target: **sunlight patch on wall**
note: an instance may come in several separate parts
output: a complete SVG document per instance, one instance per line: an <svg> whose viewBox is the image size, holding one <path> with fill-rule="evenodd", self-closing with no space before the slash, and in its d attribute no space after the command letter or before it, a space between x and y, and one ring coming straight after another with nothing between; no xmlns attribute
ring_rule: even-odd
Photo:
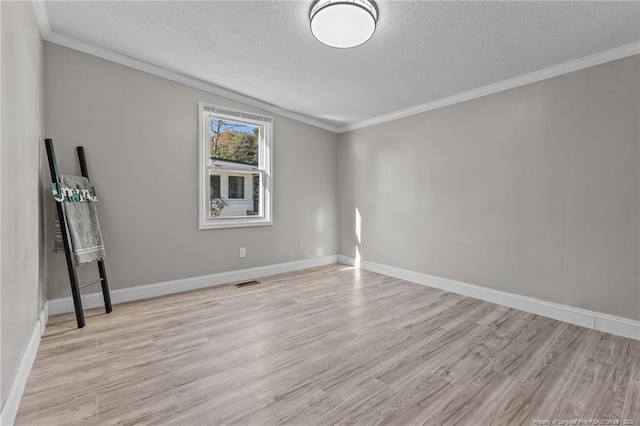
<svg viewBox="0 0 640 426"><path fill-rule="evenodd" d="M358 244L361 244L361 215L357 207L356 206L355 213L355 232L357 239Z"/></svg>
<svg viewBox="0 0 640 426"><path fill-rule="evenodd" d="M360 265L360 261L361 257L359 250L359 246L362 242L361 235L361 224L362 222L361 215L358 208L356 206L355 211L355 233L357 240L355 248L355 261L354 266L359 269Z"/></svg>

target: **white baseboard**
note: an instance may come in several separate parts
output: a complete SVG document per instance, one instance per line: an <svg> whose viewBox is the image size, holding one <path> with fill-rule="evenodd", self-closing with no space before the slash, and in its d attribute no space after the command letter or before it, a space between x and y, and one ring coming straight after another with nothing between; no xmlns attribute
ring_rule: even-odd
<svg viewBox="0 0 640 426"><path fill-rule="evenodd" d="M48 307L46 302L35 325L26 349L11 387L6 401L0 413L0 426L12 426L15 420L23 393L32 367L36 357L40 341L45 328L48 315Z"/></svg>
<svg viewBox="0 0 640 426"><path fill-rule="evenodd" d="M547 317L624 337L640 340L640 321L633 320L588 310L554 303L534 298L491 289L484 287L420 273L351 257L339 255L338 259L339 263L357 267L367 270L407 281L432 287L523 311Z"/></svg>
<svg viewBox="0 0 640 426"><path fill-rule="evenodd" d="M46 301L41 312L39 319L41 327L40 334L43 335L48 321L49 313L49 303L50 302Z"/></svg>
<svg viewBox="0 0 640 426"><path fill-rule="evenodd" d="M233 282L249 280L276 274L337 263L339 259L337 255L323 257L252 268L215 274L156 283L114 290L110 291L112 303L115 304L144 299L225 284ZM48 315L55 315L74 311L73 299L69 297L64 298L48 300ZM83 309L89 309L103 306L103 297L101 292L82 295Z"/></svg>

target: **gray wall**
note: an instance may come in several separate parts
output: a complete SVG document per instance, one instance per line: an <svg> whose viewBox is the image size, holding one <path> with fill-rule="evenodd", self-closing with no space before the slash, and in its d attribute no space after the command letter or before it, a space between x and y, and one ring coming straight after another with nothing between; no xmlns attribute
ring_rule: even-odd
<svg viewBox="0 0 640 426"><path fill-rule="evenodd" d="M339 140L339 253L354 257L357 247L362 259L370 261L632 319L640 319L639 248L639 107L640 89L639 59L638 55L478 99L340 135ZM355 236L355 209L362 217L361 242Z"/></svg>
<svg viewBox="0 0 640 426"><path fill-rule="evenodd" d="M40 219L42 189L39 185L39 168L41 140L43 125L43 50L41 37L31 2L3 2L1 6L2 76L1 90L2 106L1 120L2 124L0 180L2 184L0 233L1 257L0 289L1 295L1 399L3 405L39 316L45 291L42 287L46 281L39 268L41 248L40 233Z"/></svg>
<svg viewBox="0 0 640 426"><path fill-rule="evenodd" d="M107 269L112 289L337 254L336 200L337 196L337 137L333 133L263 111L126 67L56 45L45 42L45 101L46 135L54 139L61 172L79 173L74 146L85 145L90 174L100 199L98 207L107 254ZM197 108L201 101L274 116L274 226L199 231L197 213L198 197ZM52 254L48 257L49 299L70 295L63 256ZM90 267L80 275L86 280L94 273L95 267ZM238 247L247 247L247 258L238 258ZM53 221L53 202L48 200L49 222ZM53 248L53 235L49 230L49 249Z"/></svg>

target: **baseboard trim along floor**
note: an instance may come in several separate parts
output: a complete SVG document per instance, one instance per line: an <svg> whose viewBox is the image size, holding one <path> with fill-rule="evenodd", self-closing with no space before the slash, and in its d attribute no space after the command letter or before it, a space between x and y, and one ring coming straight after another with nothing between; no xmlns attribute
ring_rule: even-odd
<svg viewBox="0 0 640 426"><path fill-rule="evenodd" d="M411 282L436 288L527 312L619 336L640 340L640 322L616 316L541 300L531 297L495 290L480 286L443 278L351 257L340 255L337 260L343 264L358 267L370 271Z"/></svg>
<svg viewBox="0 0 640 426"><path fill-rule="evenodd" d="M637 382L640 372L640 342L358 268L335 264L259 278L261 284L238 289L230 284L119 305L107 316L101 308L91 310L87 327L76 331L73 313L51 317L16 417L15 426L42 424L286 424L486 424L529 425L543 419L640 419Z"/></svg>
<svg viewBox="0 0 640 426"><path fill-rule="evenodd" d="M11 385L7 399L0 413L0 426L9 426L13 425L16 417L21 399L30 373L37 354L41 338L45 328L48 317L48 305L46 302L33 329L33 330L12 385Z"/></svg>
<svg viewBox="0 0 640 426"><path fill-rule="evenodd" d="M111 296L114 304L144 299L236 282L251 280L277 274L332 264L337 262L396 278L462 295L596 330L624 337L640 340L640 322L620 317L573 307L457 281L341 255L333 255L322 257L240 270L113 290ZM72 297L49 300L44 306L31 336L18 371L10 390L8 398L0 414L0 425L12 425L14 421L24 389L38 349L40 338L44 331L49 316L74 311ZM102 293L91 293L82 296L84 308L88 309L103 306Z"/></svg>
<svg viewBox="0 0 640 426"><path fill-rule="evenodd" d="M350 266L355 266L374 272L470 297L600 331L606 332L624 337L640 340L640 322L616 316L555 303L533 298L439 277L373 262L341 255L334 255L324 257L284 263L221 273L150 284L111 291L111 297L114 304L144 299L241 281L251 280L275 274L289 272L338 262ZM48 300L48 315L55 315L74 311L72 297ZM84 309L96 308L103 305L102 294L98 292L82 295Z"/></svg>
<svg viewBox="0 0 640 426"><path fill-rule="evenodd" d="M111 290L111 299L113 304L128 302L204 288L240 281L246 281L271 275L337 263L338 259L337 254L323 257L239 270L208 275L174 280L126 288ZM70 297L48 300L49 315L55 315L74 311L73 299ZM83 309L89 309L104 306L103 297L101 292L82 294Z"/></svg>

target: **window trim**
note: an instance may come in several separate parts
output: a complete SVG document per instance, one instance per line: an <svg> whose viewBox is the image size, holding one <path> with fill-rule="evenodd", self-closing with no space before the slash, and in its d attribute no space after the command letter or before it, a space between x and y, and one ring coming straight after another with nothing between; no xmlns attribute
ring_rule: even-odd
<svg viewBox="0 0 640 426"><path fill-rule="evenodd" d="M248 227L273 225L273 172L272 168L273 148L273 118L244 112L203 102L198 102L198 123L199 127L198 138L199 151L198 155L199 167L199 230ZM237 171L248 172L257 172L262 174L262 207L265 213L261 216L233 217L225 217L209 218L209 183L210 169L216 169L215 162L210 160L210 143L207 138L208 134L209 114L215 116L244 122L261 127L259 146L259 166L238 167ZM232 171L236 167L217 167L221 170L227 170Z"/></svg>

